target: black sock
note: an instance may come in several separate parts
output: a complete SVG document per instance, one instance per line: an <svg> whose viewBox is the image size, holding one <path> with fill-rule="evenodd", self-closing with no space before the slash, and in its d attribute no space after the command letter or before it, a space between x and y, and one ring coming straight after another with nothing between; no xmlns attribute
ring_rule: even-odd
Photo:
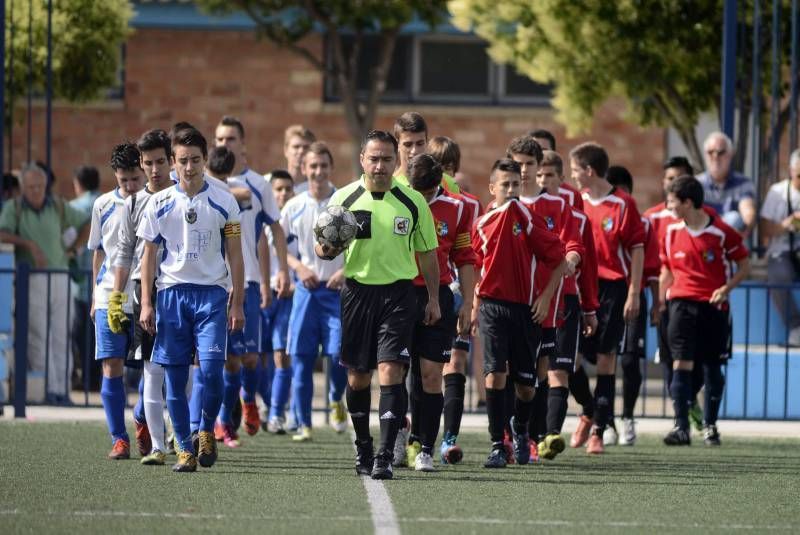
<svg viewBox="0 0 800 535"><path fill-rule="evenodd" d="M393 450L398 431L404 422L405 415L404 406L408 404L402 400L406 396L404 384L397 384L395 385L381 385L380 389L379 408L380 440L378 452L381 455L392 455Z"/></svg>
<svg viewBox="0 0 800 535"><path fill-rule="evenodd" d="M352 390L348 384L346 391L346 401L357 440L362 441L371 440L369 425L369 417L371 401L371 391L370 387L360 390Z"/></svg>
<svg viewBox="0 0 800 535"><path fill-rule="evenodd" d="M547 407L547 434L560 434L567 411L569 391L567 387L550 387L549 391Z"/></svg>
<svg viewBox="0 0 800 535"><path fill-rule="evenodd" d="M442 392L436 393L421 392L421 415L422 419L420 427L420 435L422 447L422 451L431 454L439 431L440 423L444 400Z"/></svg>
<svg viewBox="0 0 800 535"><path fill-rule="evenodd" d="M632 420L636 403L638 399L642 382L642 374L640 366L640 359L636 354L626 353L621 356L621 365L623 373L623 405L622 418Z"/></svg>
<svg viewBox="0 0 800 535"><path fill-rule="evenodd" d="M465 375L458 373L454 373L443 376L445 385L443 406L444 422L444 435L458 436L464 407L465 387L466 379Z"/></svg>
<svg viewBox="0 0 800 535"><path fill-rule="evenodd" d="M692 383L691 385L692 371L686 370L674 370L672 383L670 386L670 393L672 398L675 415L676 424L680 429L689 430L688 411L691 404Z"/></svg>
<svg viewBox="0 0 800 535"><path fill-rule="evenodd" d="M529 425L534 408L534 400L525 401L515 396L514 415L514 432L520 434L531 433Z"/></svg>
<svg viewBox="0 0 800 535"><path fill-rule="evenodd" d="M516 394L513 381L507 376L506 386L504 390L505 395L504 402L504 416L505 420L503 423L505 430L510 434L511 430L510 425L510 419L514 412Z"/></svg>
<svg viewBox="0 0 800 535"><path fill-rule="evenodd" d="M614 387L615 375L606 374L608 375L598 375L595 390L595 406L596 412L595 417L596 433L601 435L604 430L613 416Z"/></svg>
<svg viewBox="0 0 800 535"><path fill-rule="evenodd" d="M703 366L705 378L704 421L706 425L716 425L723 394L725 383L725 378L721 370L721 366L718 362L713 364L706 364Z"/></svg>
<svg viewBox="0 0 800 535"><path fill-rule="evenodd" d="M423 417L421 414L422 408L422 402L421 398L423 394L421 372L418 360L416 363L412 362L408 383L410 388L408 399L408 404L410 409L411 421L411 431L409 437L409 443L419 439L421 435L420 427L420 423Z"/></svg>
<svg viewBox="0 0 800 535"><path fill-rule="evenodd" d="M569 389L575 399L582 406L582 414L591 419L593 418L595 409L593 397L589 385L589 380L587 375L583 366L579 366L569 377Z"/></svg>
<svg viewBox="0 0 800 535"><path fill-rule="evenodd" d="M505 414L505 390L501 390L486 388L486 405L489 424L489 431L491 440L493 444L502 443L503 439L503 433L506 421Z"/></svg>
<svg viewBox="0 0 800 535"><path fill-rule="evenodd" d="M692 371L691 381L692 391L692 406L697 405L697 397L701 389L703 388L705 380L704 371L704 366L699 365L695 365Z"/></svg>
<svg viewBox="0 0 800 535"><path fill-rule="evenodd" d="M529 431L530 435L537 443L542 440L547 431L547 410L549 391L549 384L546 377L544 381L540 381L536 388L536 391L533 400L533 407L531 413L531 417L529 421Z"/></svg>

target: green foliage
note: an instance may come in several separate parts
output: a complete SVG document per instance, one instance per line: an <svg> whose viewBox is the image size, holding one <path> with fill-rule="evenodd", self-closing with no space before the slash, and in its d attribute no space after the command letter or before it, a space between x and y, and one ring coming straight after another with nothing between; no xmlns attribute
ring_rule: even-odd
<svg viewBox="0 0 800 535"><path fill-rule="evenodd" d="M120 48L132 31L127 27L133 11L127 0L59 0L53 2L52 25L52 60L54 96L76 102L92 100L100 96L103 90L114 83L120 60ZM12 99L27 92L28 60L28 35L29 21L28 2L6 1L6 8L6 42L5 71L9 70L12 47L14 60L13 68L14 82L13 87L8 88ZM33 14L33 90L40 94L45 92L47 48L47 1L36 0L32 2ZM14 29L13 43L11 39L11 27L12 17Z"/></svg>

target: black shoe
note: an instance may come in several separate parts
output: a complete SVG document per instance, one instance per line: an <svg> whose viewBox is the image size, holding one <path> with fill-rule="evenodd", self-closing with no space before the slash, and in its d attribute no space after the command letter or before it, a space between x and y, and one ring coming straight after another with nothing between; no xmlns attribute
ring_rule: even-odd
<svg viewBox="0 0 800 535"><path fill-rule="evenodd" d="M663 439L665 445L672 446L688 446L691 444L691 440L688 429L682 429L678 427L674 427Z"/></svg>
<svg viewBox="0 0 800 535"><path fill-rule="evenodd" d="M704 444L708 446L721 446L720 436L717 430L716 425L708 425L704 427Z"/></svg>
<svg viewBox="0 0 800 535"><path fill-rule="evenodd" d="M356 456L355 467L357 475L370 476L374 462L374 452L372 439L363 442L356 440L355 444L357 452Z"/></svg>
<svg viewBox="0 0 800 535"><path fill-rule="evenodd" d="M392 460L392 452L381 452L374 458L374 462L371 474L372 479L379 480L384 480L393 479Z"/></svg>
<svg viewBox="0 0 800 535"><path fill-rule="evenodd" d="M506 454L503 448L493 448L484 464L484 468L505 468L507 463L506 460Z"/></svg>

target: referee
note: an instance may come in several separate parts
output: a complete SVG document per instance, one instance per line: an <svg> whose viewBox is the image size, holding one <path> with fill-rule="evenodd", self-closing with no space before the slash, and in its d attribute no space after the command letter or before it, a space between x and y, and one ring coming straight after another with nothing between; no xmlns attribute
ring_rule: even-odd
<svg viewBox="0 0 800 535"><path fill-rule="evenodd" d="M435 324L441 317L438 298L439 272L436 251L438 243L432 214L423 195L392 178L398 161L398 143L392 135L383 131L370 131L362 144L360 160L364 173L358 180L337 191L328 204L342 206L352 211L356 218L358 227L355 239L345 252L344 274L346 278L342 293L342 342L341 361L348 369L347 404L356 435L356 473L378 479L392 479L393 448L400 424L404 421L408 399L403 379L405 368L409 362L409 349L416 316L416 298L411 281L421 272L429 295L425 311L425 324ZM377 367L381 391L379 405L380 437L379 452L375 456L369 428L369 417L371 397L370 386L372 374ZM333 259L343 251L316 244L315 253L323 259Z"/></svg>

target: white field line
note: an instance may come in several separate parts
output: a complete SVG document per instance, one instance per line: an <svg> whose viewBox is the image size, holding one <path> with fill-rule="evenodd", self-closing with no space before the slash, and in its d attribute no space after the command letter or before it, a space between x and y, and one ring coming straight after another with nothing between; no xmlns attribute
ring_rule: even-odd
<svg viewBox="0 0 800 535"><path fill-rule="evenodd" d="M366 491L375 535L400 535L400 530L396 513L390 499L382 480L374 480L368 476L361 476L362 482ZM351 431L351 439L356 440L355 433Z"/></svg>

